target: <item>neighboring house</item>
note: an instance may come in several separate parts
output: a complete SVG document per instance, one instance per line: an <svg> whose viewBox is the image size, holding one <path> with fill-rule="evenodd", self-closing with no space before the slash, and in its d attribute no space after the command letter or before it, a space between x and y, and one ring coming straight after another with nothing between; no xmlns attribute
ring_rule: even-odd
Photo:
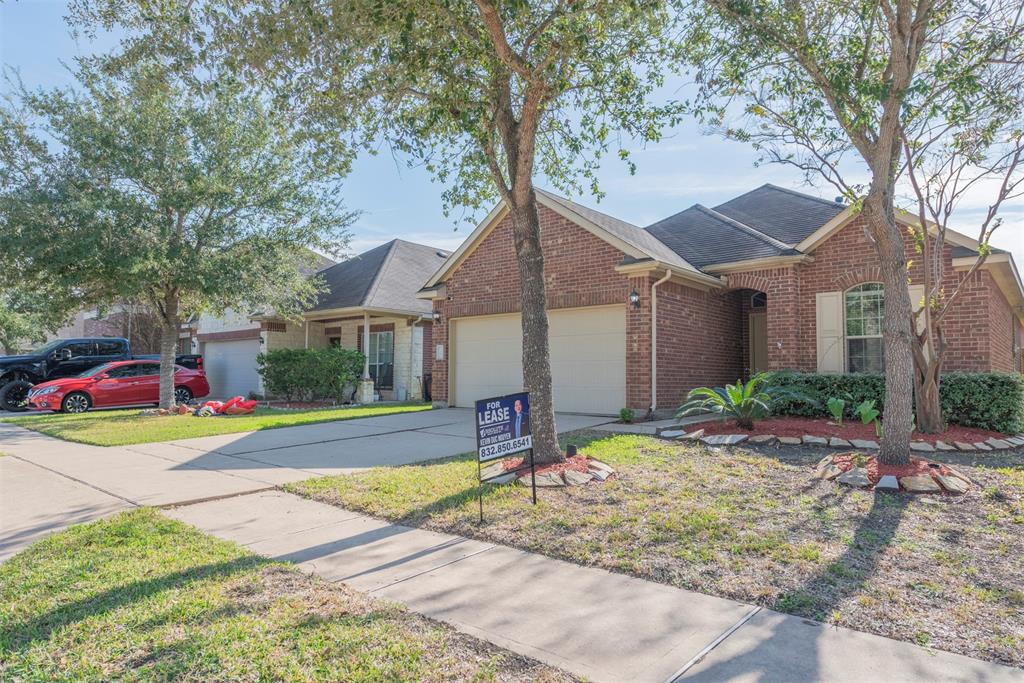
<svg viewBox="0 0 1024 683"><path fill-rule="evenodd" d="M134 354L159 354L160 330L156 314L147 305L133 304L117 304L103 309L81 310L64 326L48 337L47 341L80 337L116 337L128 339ZM192 353L191 340L194 333L192 320L180 324L180 329L177 353L184 354Z"/></svg>
<svg viewBox="0 0 1024 683"><path fill-rule="evenodd" d="M352 258L318 271L328 286L316 305L304 313L301 321L288 320L271 315L229 313L222 317L201 316L197 325L198 352L202 353L213 396L264 393L255 358L260 352L283 348L312 348L336 345L366 352L367 370L374 382L376 392L382 400L417 399L423 397L423 376L431 370L423 357L424 342L429 349L431 330L431 304L416 295L423 282L445 262L449 252L397 239Z"/></svg>
<svg viewBox="0 0 1024 683"><path fill-rule="evenodd" d="M829 372L881 371L884 367L881 333L882 299L879 268L862 219L845 205L767 184L713 208L696 205L644 229L544 191L538 193L550 326L550 351L556 409L569 412L616 414L621 407L669 412L679 405L688 389L702 385L718 385L763 370L788 369ZM419 294L434 305L433 397L438 404L468 407L477 399L522 389L522 352L519 279L508 211L500 203L430 279ZM1024 291L1010 254L997 250L973 277L945 325L949 346L945 370L1019 371ZM944 285L948 293L964 278L979 245L972 239L948 230L945 257L953 273ZM920 261L907 234L914 304L921 306Z"/></svg>

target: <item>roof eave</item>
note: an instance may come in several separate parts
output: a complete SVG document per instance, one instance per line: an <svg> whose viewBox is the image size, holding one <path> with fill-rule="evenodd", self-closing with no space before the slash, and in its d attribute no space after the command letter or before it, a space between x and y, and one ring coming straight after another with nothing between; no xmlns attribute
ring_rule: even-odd
<svg viewBox="0 0 1024 683"><path fill-rule="evenodd" d="M815 258L808 254L786 254L774 256L763 257L704 266L704 270L709 273L726 273L767 268L788 265L813 262Z"/></svg>

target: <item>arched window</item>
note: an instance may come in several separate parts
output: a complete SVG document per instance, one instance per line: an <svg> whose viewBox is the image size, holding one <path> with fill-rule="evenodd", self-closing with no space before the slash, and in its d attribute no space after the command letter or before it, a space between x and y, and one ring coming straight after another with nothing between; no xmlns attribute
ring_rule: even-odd
<svg viewBox="0 0 1024 683"><path fill-rule="evenodd" d="M866 283L848 290L845 295L845 328L847 349L846 358L847 372L884 372L884 358L882 332L882 324L884 313L884 300L883 285L879 283Z"/></svg>

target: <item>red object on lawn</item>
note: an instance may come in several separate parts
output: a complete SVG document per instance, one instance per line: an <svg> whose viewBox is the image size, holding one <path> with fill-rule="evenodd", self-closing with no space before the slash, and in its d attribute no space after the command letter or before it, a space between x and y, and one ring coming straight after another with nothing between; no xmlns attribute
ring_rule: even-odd
<svg viewBox="0 0 1024 683"><path fill-rule="evenodd" d="M28 398L29 408L35 410L81 413L93 408L100 408L159 403L159 362L145 360L130 360L108 363L91 369L77 376L58 379L36 385L31 388ZM209 386L204 371L175 366L174 380L176 402L185 403L196 397L203 397L209 394Z"/></svg>

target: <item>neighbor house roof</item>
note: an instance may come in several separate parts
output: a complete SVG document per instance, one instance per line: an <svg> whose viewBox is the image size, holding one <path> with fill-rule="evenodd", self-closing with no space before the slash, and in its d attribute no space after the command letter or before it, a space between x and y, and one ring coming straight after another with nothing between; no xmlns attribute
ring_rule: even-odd
<svg viewBox="0 0 1024 683"><path fill-rule="evenodd" d="M355 308L430 313L431 303L415 296L422 285L444 262L450 253L430 246L396 239L320 271L328 289L310 311L319 311Z"/></svg>

